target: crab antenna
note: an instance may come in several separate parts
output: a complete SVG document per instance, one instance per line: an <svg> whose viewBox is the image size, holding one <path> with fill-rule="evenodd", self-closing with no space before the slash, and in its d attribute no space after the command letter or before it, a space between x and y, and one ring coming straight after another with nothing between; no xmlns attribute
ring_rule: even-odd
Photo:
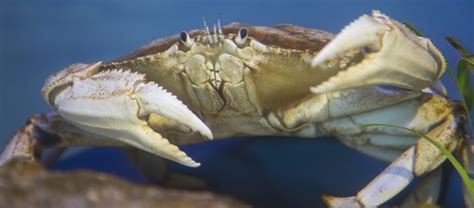
<svg viewBox="0 0 474 208"><path fill-rule="evenodd" d="M202 17L203 19L204 29L204 33L205 31L206 35L209 35L210 34L206 19L204 18L206 17Z"/></svg>
<svg viewBox="0 0 474 208"><path fill-rule="evenodd" d="M203 40L204 42L209 41L207 42L212 43L212 38L208 37L210 36L209 26L208 28L207 22L204 16L203 15L203 20L204 28L203 32L205 33L203 37Z"/></svg>
<svg viewBox="0 0 474 208"><path fill-rule="evenodd" d="M204 28L205 36L204 34L204 39L208 41L211 45L213 42L210 32L207 22L204 16L203 18Z"/></svg>
<svg viewBox="0 0 474 208"><path fill-rule="evenodd" d="M220 18L219 17L217 21L218 29L218 33L219 35L223 35L223 33L220 22Z"/></svg>
<svg viewBox="0 0 474 208"><path fill-rule="evenodd" d="M213 26L213 35L212 33L213 42L217 43L219 40L218 39L217 28L215 24Z"/></svg>
<svg viewBox="0 0 474 208"><path fill-rule="evenodd" d="M217 21L218 29L218 35L219 41L224 41L224 37L223 30L222 30L220 22L220 18L219 17Z"/></svg>

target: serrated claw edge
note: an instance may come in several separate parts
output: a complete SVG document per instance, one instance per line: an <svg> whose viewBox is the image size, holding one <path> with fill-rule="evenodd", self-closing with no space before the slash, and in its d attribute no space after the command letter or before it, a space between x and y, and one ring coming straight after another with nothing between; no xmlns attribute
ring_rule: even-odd
<svg viewBox="0 0 474 208"><path fill-rule="evenodd" d="M171 143L159 133L154 131L143 118L145 118L152 113L168 118L199 132L207 137L212 139L212 134L208 127L174 95L154 83L146 82L144 75L139 73L115 69L100 72L88 77L74 77L70 79L70 84L56 93L53 104L57 109L58 114L66 120L84 130L115 139L119 142L123 142L143 150L191 167L196 167L200 165Z"/></svg>
<svg viewBox="0 0 474 208"><path fill-rule="evenodd" d="M183 124L205 136L206 138L211 139L213 138L212 134L209 128L191 111L179 100L174 95L167 91L163 88L155 83L151 82L147 83L141 83L137 85L135 91L132 96L134 98L138 101L140 107L139 114L143 115L152 113L156 113L169 119L175 120L179 123Z"/></svg>
<svg viewBox="0 0 474 208"><path fill-rule="evenodd" d="M333 40L324 47L312 61L312 67L316 67L316 66L321 64L328 60L341 56L348 51L355 49L360 49L366 47L370 48L372 50L379 50L381 46L381 42L380 41L381 37L386 30L389 29L386 25L378 21L372 17L367 15L363 15L353 22L345 27Z"/></svg>

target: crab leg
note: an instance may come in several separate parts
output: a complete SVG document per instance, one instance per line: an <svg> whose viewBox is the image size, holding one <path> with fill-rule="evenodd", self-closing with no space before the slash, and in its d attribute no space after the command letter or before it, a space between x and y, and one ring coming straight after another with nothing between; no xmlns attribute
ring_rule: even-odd
<svg viewBox="0 0 474 208"><path fill-rule="evenodd" d="M439 197L440 192L441 188L442 178L442 168L438 168L433 171L428 173L420 178L422 179L418 183L414 189L409 195L409 196L405 198L401 206L403 208L416 207L420 205L431 205L435 206Z"/></svg>
<svg viewBox="0 0 474 208"><path fill-rule="evenodd" d="M373 207L381 205L393 197L401 191L413 180L415 176L421 176L437 168L445 159L444 155L434 146L424 139L420 139L416 145L407 150L393 162L380 174L374 179L355 196L351 197L332 197L326 196L325 201L331 206L358 207L362 206L367 207ZM448 115L446 119L435 128L428 132L427 136L434 139L446 148L451 151L456 147L459 135L456 128L459 127L459 120L453 115Z"/></svg>
<svg viewBox="0 0 474 208"><path fill-rule="evenodd" d="M364 52L365 56L363 60L337 72L335 76L311 89L315 93L322 93L344 89L372 85L388 85L413 90L420 91L430 86L441 77L445 70L445 62L442 55L431 42L429 39L417 36L411 31L398 22L386 16L378 11L373 11L372 16L364 15L349 25L328 44L321 50L317 56L313 59L312 66L317 67L327 61L341 57L345 54L355 50L360 50Z"/></svg>
<svg viewBox="0 0 474 208"><path fill-rule="evenodd" d="M116 70L94 73L99 65L96 64L79 69L71 70L75 72L62 77L57 81L48 81L43 93L48 102L56 108L59 115L67 121L86 131L114 139L119 143L126 143L135 147L191 167L196 167L201 165L194 161L178 148L152 129L147 121L150 115L161 117L162 125L172 124L181 129L188 129L198 132L208 138L212 138L212 134L206 125L181 102L173 95L154 83L146 81L143 75L126 71ZM153 122L154 126L160 125ZM50 79L58 79L57 76ZM57 90L48 90L52 88Z"/></svg>
<svg viewBox="0 0 474 208"><path fill-rule="evenodd" d="M437 168L445 159L442 153L427 141L405 130L379 126L364 128L363 124L380 123L401 126L423 132L451 151L455 148L462 137L459 131L464 115L459 105L450 102L442 96L409 91L389 90L378 87L366 87L313 95L298 104L271 114L268 119L272 125L292 135L311 137L330 135L336 136L347 145L371 156L387 161L393 161L390 166L355 196L342 198L328 196L324 197L328 204L335 207L366 206L379 206L403 190L415 177L421 176Z"/></svg>
<svg viewBox="0 0 474 208"><path fill-rule="evenodd" d="M29 121L35 126L35 133L40 135L36 138L40 148L62 148L84 146L95 146L118 147L126 147L128 144L120 142L113 138L97 134L81 129L67 121L55 112L50 112L32 116Z"/></svg>
<svg viewBox="0 0 474 208"><path fill-rule="evenodd" d="M295 133L299 136L308 137L322 136L310 132L306 135L304 128L323 128L322 132L330 133L339 128L341 124L341 120L349 116L370 112L385 108L388 106L394 106L408 100L412 100L420 96L421 92L399 91L386 90L379 87L367 87L363 88L356 88L322 94L317 94L310 96L298 104L278 111L270 114L268 120L275 127L282 130ZM353 132L351 126L345 126L344 129L350 132L344 133L338 132L338 134L346 134L361 133L357 126L353 126L356 128ZM411 111L415 112L415 109L410 108Z"/></svg>
<svg viewBox="0 0 474 208"><path fill-rule="evenodd" d="M334 197L326 195L323 195L323 200L331 207L376 207L387 201L404 189L414 178L415 149L415 147L412 147L404 153L380 174L355 196L349 197Z"/></svg>

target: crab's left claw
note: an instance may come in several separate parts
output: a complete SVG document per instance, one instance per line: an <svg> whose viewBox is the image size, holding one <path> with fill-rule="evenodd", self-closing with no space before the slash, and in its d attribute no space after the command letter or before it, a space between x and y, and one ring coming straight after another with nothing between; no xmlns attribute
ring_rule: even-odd
<svg viewBox="0 0 474 208"><path fill-rule="evenodd" d="M373 11L372 16L364 15L349 25L328 44L321 50L313 60L312 66L316 67L324 63L333 59L337 59L351 52L359 50L365 53L365 57L357 63L349 63L347 68L343 68L328 80L312 88L312 92L317 93L322 93L356 87L372 85L384 85L419 91L431 86L437 80L441 77L445 70L445 61L442 55L429 39L417 36L405 26L377 11Z"/></svg>
<svg viewBox="0 0 474 208"><path fill-rule="evenodd" d="M50 77L43 89L43 95L49 104L53 106L61 117L83 130L113 139L119 143L121 142L191 167L196 167L200 165L189 157L176 146L172 144L158 132L154 130L151 126L174 127L198 132L208 138L212 139L212 133L206 125L176 97L155 83L146 81L144 75L127 71L117 70L98 72L100 63L92 65L75 65ZM151 116L159 117L158 122L149 121Z"/></svg>

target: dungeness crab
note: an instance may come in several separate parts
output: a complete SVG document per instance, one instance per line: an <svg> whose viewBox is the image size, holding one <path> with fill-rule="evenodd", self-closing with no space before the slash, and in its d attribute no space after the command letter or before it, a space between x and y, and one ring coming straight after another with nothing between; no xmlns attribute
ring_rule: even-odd
<svg viewBox="0 0 474 208"><path fill-rule="evenodd" d="M333 38L331 33L289 25L266 27L242 25L236 23L223 27L219 23L210 31L207 25L201 30L183 32L178 36L157 40L129 55L109 63L75 64L49 77L42 91L43 96L57 114L50 114L49 120L40 124L45 129L53 129L61 140L56 146L87 145L129 145L190 167L201 165L189 157L176 146L235 136L274 135L288 135L313 138L328 135L337 137L345 144L375 158L392 162L384 171L353 197L322 197L329 206L379 206L400 192L417 176L422 177L422 181L405 203L435 203L439 187L438 167L445 159L442 153L430 143L407 131L385 127L363 127L370 123L392 124L424 132L451 151L461 147L464 137L462 129L465 113L460 105L446 98L446 92L439 80L445 70L445 60L429 39L417 36L402 24L375 10L371 15L365 15L354 21Z"/></svg>

